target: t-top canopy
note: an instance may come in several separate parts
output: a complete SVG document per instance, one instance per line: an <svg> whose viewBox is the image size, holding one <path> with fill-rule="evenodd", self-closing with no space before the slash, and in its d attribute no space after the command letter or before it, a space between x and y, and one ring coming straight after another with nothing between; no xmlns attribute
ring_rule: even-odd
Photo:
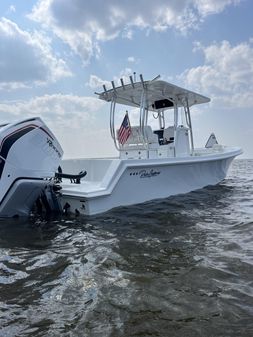
<svg viewBox="0 0 253 337"><path fill-rule="evenodd" d="M106 90L104 86L105 91L101 93L98 93L100 99L104 100L108 102L114 100L116 103L136 107L140 107L142 103L143 94L144 88L146 91L146 99L148 110L156 111L160 109L166 109L173 108L174 102L177 102L178 107L186 105L186 100L188 100L188 105L191 106L197 104L206 103L211 100L207 97L203 96L199 94L185 89L161 80L154 80L150 81L133 82L129 84L125 85L122 80L122 85L118 87L115 87L113 82L113 89Z"/></svg>

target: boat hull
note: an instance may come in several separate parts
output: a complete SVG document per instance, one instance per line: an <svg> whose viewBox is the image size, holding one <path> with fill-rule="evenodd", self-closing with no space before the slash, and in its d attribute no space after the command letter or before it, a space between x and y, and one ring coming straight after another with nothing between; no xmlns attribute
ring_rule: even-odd
<svg viewBox="0 0 253 337"><path fill-rule="evenodd" d="M67 211L90 215L101 213L113 208L141 203L148 201L185 193L202 188L209 185L214 185L225 179L229 166L236 155L240 154L239 150L225 154L209 156L209 158L200 158L192 157L169 160L121 160L118 166L114 176L105 188L88 193L71 192L66 189L62 191L61 202L63 207L69 206Z"/></svg>

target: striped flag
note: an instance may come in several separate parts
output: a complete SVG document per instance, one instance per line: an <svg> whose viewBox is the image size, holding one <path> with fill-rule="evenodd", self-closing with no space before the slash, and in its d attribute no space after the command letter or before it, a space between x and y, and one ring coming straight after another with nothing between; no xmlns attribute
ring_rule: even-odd
<svg viewBox="0 0 253 337"><path fill-rule="evenodd" d="M127 111L126 113L120 128L118 131L118 139L120 144L122 145L126 142L129 137L131 133L131 128L129 119Z"/></svg>

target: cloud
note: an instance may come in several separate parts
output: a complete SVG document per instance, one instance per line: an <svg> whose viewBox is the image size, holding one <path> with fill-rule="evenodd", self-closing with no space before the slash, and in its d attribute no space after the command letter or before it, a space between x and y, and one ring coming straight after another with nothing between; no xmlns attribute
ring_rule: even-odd
<svg viewBox="0 0 253 337"><path fill-rule="evenodd" d="M233 46L227 41L223 41L219 43L214 43L206 47L196 43L195 52L199 51L203 53L205 61L203 65L186 70L180 77L186 86L212 97L213 104L218 104L222 107L246 108L253 107L253 48L250 42L244 42Z"/></svg>
<svg viewBox="0 0 253 337"><path fill-rule="evenodd" d="M54 94L35 97L29 100L13 102L0 103L0 124L17 121L26 118L38 116L44 121L56 136L64 150L64 157L77 157L84 156L88 157L101 156L105 156L105 153L111 156L115 154L114 146L110 136L109 125L109 108L106 113L103 109L107 106L105 102L94 97L84 97L73 95Z"/></svg>
<svg viewBox="0 0 253 337"><path fill-rule="evenodd" d="M103 107L105 103L102 101L92 97L84 97L73 95L52 94L54 95L49 95L39 96L26 101L0 103L0 109L1 123L8 122L12 122L24 118L39 116L52 127L60 128L75 129L80 130L86 125L88 120L91 124L94 121L93 116L99 109Z"/></svg>
<svg viewBox="0 0 253 337"><path fill-rule="evenodd" d="M168 29L175 29L183 33L196 28L203 20L208 15L221 12L226 6L238 4L241 0L170 0L172 1L162 0L151 1L144 0L126 1L109 0L107 1L94 0L87 5L87 1L79 0L39 0L30 13L29 18L41 24L46 28L52 31L70 47L74 53L80 56L84 64L88 64L92 57L99 57L100 53L100 42L107 41L121 36L132 40L134 33L134 28L159 31L164 31Z"/></svg>
<svg viewBox="0 0 253 337"><path fill-rule="evenodd" d="M134 57L132 56L130 56L127 58L128 62L133 63L137 62L136 61Z"/></svg>
<svg viewBox="0 0 253 337"><path fill-rule="evenodd" d="M104 84L108 89L111 85L111 82L107 81L108 80L103 80L97 76L95 75L90 75L89 82L86 83L86 85L92 89L95 89L100 88L100 90L103 86Z"/></svg>
<svg viewBox="0 0 253 337"><path fill-rule="evenodd" d="M208 15L222 12L225 8L226 7L230 5L236 5L240 3L242 1L240 0L195 0L195 6L200 14L204 17Z"/></svg>
<svg viewBox="0 0 253 337"><path fill-rule="evenodd" d="M97 89L97 88L101 89L102 92L103 88L103 85L105 85L107 89L111 89L112 87L112 85L110 81L106 80L104 80L95 75L90 75L89 82L86 83L86 85L93 89ZM123 80L125 84L131 83L130 82L129 76L132 75L133 77L133 72L131 68L125 68L120 72L119 76L114 76L112 80L114 81L116 87L117 86L121 85L120 79L124 79Z"/></svg>
<svg viewBox="0 0 253 337"><path fill-rule="evenodd" d="M20 29L17 24L5 18L0 18L0 89L13 89L30 86L33 84L44 84L48 82L53 82L63 77L71 76L71 73L63 60L53 55L50 45L50 41L41 34L37 32L31 33Z"/></svg>

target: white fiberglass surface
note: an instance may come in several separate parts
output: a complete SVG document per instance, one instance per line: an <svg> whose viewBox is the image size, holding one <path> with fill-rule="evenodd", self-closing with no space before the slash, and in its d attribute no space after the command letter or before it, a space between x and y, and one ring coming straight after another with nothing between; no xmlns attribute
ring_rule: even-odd
<svg viewBox="0 0 253 337"><path fill-rule="evenodd" d="M116 159L90 159L84 158L86 159L69 159L63 160L61 165L63 173L76 174L77 174L82 171L86 171L87 173L88 174L84 177L85 181L97 182L101 182L110 168L114 164L120 160Z"/></svg>

